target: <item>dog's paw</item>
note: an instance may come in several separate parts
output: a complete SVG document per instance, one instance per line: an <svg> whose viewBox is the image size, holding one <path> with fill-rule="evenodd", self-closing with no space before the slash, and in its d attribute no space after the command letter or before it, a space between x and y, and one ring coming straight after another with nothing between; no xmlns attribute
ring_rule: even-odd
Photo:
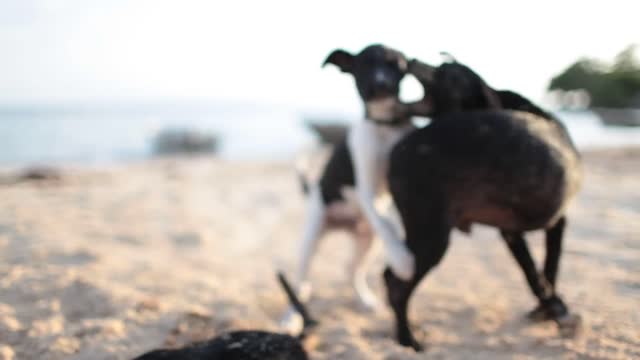
<svg viewBox="0 0 640 360"><path fill-rule="evenodd" d="M425 349L423 345L412 336L410 335L408 336L403 336L398 338L398 341L400 345L411 348L416 352L423 352Z"/></svg>
<svg viewBox="0 0 640 360"><path fill-rule="evenodd" d="M289 308L285 314L282 317L279 322L279 326L283 332L291 334L298 334L302 331L303 327L303 319L301 315L293 308Z"/></svg>
<svg viewBox="0 0 640 360"><path fill-rule="evenodd" d="M367 282L365 276L359 275L361 276L356 276L353 280L352 285L355 297L358 303L360 309L369 312L376 312L382 308L383 308L382 303L379 299L377 295L372 291Z"/></svg>
<svg viewBox="0 0 640 360"><path fill-rule="evenodd" d="M400 279L404 281L408 281L411 280L414 274L415 264L415 260L413 255L402 242L398 246L394 246L387 251L387 262L394 274Z"/></svg>
<svg viewBox="0 0 640 360"><path fill-rule="evenodd" d="M537 307L530 311L526 314L526 318L530 321L535 322L542 322L552 320L554 319L553 315L544 305L540 304Z"/></svg>
<svg viewBox="0 0 640 360"><path fill-rule="evenodd" d="M368 289L366 291L356 290L356 297L359 305L362 310L369 312L376 312L383 308L382 303L376 295Z"/></svg>

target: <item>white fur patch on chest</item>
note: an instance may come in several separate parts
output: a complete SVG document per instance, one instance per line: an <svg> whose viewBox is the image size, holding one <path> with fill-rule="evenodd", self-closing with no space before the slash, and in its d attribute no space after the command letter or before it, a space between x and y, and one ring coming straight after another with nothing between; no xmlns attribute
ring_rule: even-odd
<svg viewBox="0 0 640 360"><path fill-rule="evenodd" d="M366 102L366 108L368 117L376 121L386 122L387 121L392 121L394 117L394 111L397 99L393 97L386 97L379 99L371 100Z"/></svg>

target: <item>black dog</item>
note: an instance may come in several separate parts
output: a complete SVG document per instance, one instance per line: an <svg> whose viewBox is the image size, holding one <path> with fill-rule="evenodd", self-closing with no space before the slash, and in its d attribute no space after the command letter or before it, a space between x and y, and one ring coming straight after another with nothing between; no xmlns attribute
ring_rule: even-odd
<svg viewBox="0 0 640 360"><path fill-rule="evenodd" d="M309 315L303 305L298 299L283 275L279 273L277 278L287 294L292 304L299 312L303 318L304 326L303 331L296 337L284 334L255 330L230 332L205 342L194 344L178 349L167 349L151 351L133 359L136 360L307 360L308 356L301 342L307 333L316 323Z"/></svg>
<svg viewBox="0 0 640 360"><path fill-rule="evenodd" d="M448 246L450 230L454 227L468 231L473 222L498 227L510 250L522 269L532 291L539 301L539 305L531 314L532 318L557 320L562 330L575 331L579 323L579 317L569 315L568 309L555 290L555 285L565 224L565 209L580 187L582 176L580 158L565 128L557 119L518 94L508 91L494 91L469 68L456 62L444 64L437 69L413 60L408 68L425 86L425 99L401 109L406 114L430 115L432 124L412 133L396 145L391 155L388 179L391 192L404 224L407 244L415 256L415 273L411 280L403 281L387 270L384 275L389 301L395 313L398 342L418 350L423 349L412 335L407 318L407 308L410 296L424 275L440 261ZM545 229L547 251L543 272L538 274L524 237L524 231ZM519 111L506 111L499 108Z"/></svg>
<svg viewBox="0 0 640 360"><path fill-rule="evenodd" d="M480 76L467 66L457 61L447 54L454 61L446 62L437 67L433 67L414 59L408 62L408 72L416 77L427 93L423 99L415 103L402 105L397 110L403 117L418 116L424 116L436 118L440 115L456 112L483 109L506 109L530 112L545 118L558 120L550 113L543 110L521 95L509 90L496 90L490 87Z"/></svg>

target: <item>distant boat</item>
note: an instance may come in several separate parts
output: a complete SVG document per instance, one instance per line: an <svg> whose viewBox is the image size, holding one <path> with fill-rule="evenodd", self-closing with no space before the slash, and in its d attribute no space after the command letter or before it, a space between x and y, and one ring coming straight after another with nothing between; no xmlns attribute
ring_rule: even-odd
<svg viewBox="0 0 640 360"><path fill-rule="evenodd" d="M592 108L591 110L597 115L605 125L616 126L640 126L640 109L632 108Z"/></svg>
<svg viewBox="0 0 640 360"><path fill-rule="evenodd" d="M217 152L219 145L219 137L214 134L205 133L197 130L187 129L178 129L168 128L157 134L153 142L153 153L157 155L192 154L212 154Z"/></svg>

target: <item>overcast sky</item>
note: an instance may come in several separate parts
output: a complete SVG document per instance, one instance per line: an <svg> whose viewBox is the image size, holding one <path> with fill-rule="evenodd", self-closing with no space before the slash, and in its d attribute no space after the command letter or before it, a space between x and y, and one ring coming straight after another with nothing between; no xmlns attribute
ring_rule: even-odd
<svg viewBox="0 0 640 360"><path fill-rule="evenodd" d="M321 69L320 65L327 54L336 47L357 51L371 43L378 42L397 48L409 56L433 62L439 62L438 51L446 50L476 70L494 87L513 89L537 100L541 99L549 79L581 55L610 58L632 42L640 42L640 2L636 0L578 1L384 1L299 1L91 0L0 0L0 103L101 101L179 98L229 99L303 106L337 106L358 102L351 79L334 69ZM408 84L409 96L417 90Z"/></svg>

